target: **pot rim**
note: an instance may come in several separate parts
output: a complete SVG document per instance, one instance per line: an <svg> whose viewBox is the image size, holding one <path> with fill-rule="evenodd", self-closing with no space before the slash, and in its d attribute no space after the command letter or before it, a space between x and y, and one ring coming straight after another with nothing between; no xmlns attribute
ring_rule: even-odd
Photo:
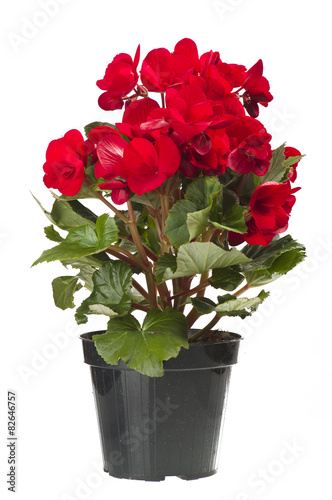
<svg viewBox="0 0 332 500"><path fill-rule="evenodd" d="M216 345L228 343L239 342L244 338L239 334L232 332L227 332L228 334L232 336L232 338L227 338L224 339L219 342L202 342L190 343L190 347L194 346L194 347L198 346L207 345ZM93 335L103 334L106 333L106 330L95 330L97 331L87 332L83 333L78 336L82 340L90 342L94 342L92 338ZM188 331L192 334L189 337L198 331L200 330L198 329L191 329ZM216 330L210 330L213 331L218 331Z"/></svg>
<svg viewBox="0 0 332 500"><path fill-rule="evenodd" d="M220 369L232 366L237 363L238 354L240 343L242 337L238 334L229 332L232 338L218 342L194 343L190 344L188 349L181 348L177 356L164 361L163 364L165 372L170 371L184 371L214 369ZM119 358L118 365L113 365L107 364L97 351L92 335L101 334L105 333L105 330L84 333L80 335L83 346L84 359L85 363L91 366L103 369L123 370L136 371L127 366L123 360ZM191 329L192 334L197 330Z"/></svg>

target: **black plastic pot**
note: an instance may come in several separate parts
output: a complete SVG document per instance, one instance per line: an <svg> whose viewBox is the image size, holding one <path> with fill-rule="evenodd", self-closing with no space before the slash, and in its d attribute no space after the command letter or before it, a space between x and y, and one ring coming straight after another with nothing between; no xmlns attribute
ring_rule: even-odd
<svg viewBox="0 0 332 500"><path fill-rule="evenodd" d="M120 360L116 366L106 364L96 350L91 336L105 332L92 332L81 335L85 362L90 365L104 460L104 470L114 477L152 481L164 480L166 476L176 476L188 480L201 478L215 474L217 470L216 460L232 365L236 363L241 336L231 333L231 339L219 343L191 344L188 350L182 349L177 357L164 362L165 373L163 377L152 378L130 369Z"/></svg>

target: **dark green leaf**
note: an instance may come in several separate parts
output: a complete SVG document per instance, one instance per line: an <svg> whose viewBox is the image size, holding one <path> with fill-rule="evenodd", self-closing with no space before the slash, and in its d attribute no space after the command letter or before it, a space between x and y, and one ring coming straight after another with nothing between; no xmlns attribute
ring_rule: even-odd
<svg viewBox="0 0 332 500"><path fill-rule="evenodd" d="M97 216L78 201L76 200L68 201L57 199L54 204L51 212L49 217L51 221L61 229L68 230L85 225L89 225L91 228L95 228L95 223L97 219Z"/></svg>
<svg viewBox="0 0 332 500"><path fill-rule="evenodd" d="M81 288L81 285L78 285L78 277L68 276L63 276L57 278L53 280L52 284L54 301L56 306L63 310L75 307L73 300L73 296L75 292Z"/></svg>
<svg viewBox="0 0 332 500"><path fill-rule="evenodd" d="M108 364L116 365L120 358L125 362L127 366L143 374L154 377L159 377L163 375L163 361L172 357L176 357L182 347L188 348L187 331L188 330L186 320L183 314L169 307L162 311L158 309L153 309L148 312L141 328L138 321L131 315L127 315L121 318L113 318L109 321L107 331L105 334L93 336L97 351Z"/></svg>
<svg viewBox="0 0 332 500"><path fill-rule="evenodd" d="M282 238L277 237L267 246L256 246L246 245L241 251L253 260L249 263L243 264L242 267L248 283L252 286L258 286L266 284L273 281L288 272L292 269L305 258L305 247L296 241L289 235Z"/></svg>
<svg viewBox="0 0 332 500"><path fill-rule="evenodd" d="M216 199L210 216L210 220L213 225L219 229L231 230L231 231L239 233L246 233L248 229L245 223L244 213L247 207L239 205L239 198L232 190L225 189L220 194L218 199Z"/></svg>
<svg viewBox="0 0 332 500"><path fill-rule="evenodd" d="M57 260L75 259L98 253L108 248L110 244L117 240L117 227L113 219L106 214L98 217L95 228L93 229L87 225L75 228L70 230L65 240L63 241L57 246L43 252L40 258L35 261L33 265L46 261L49 262Z"/></svg>
<svg viewBox="0 0 332 500"><path fill-rule="evenodd" d="M105 306L115 315L123 315L127 313L131 305L131 299L127 293L131 287L132 281L132 272L129 265L121 261L111 261L105 264L98 270L94 274L92 278L93 282L93 292L88 298L83 301L81 305L77 310L76 319L79 324L87 321L86 315L96 311L92 306L100 305Z"/></svg>
<svg viewBox="0 0 332 500"><path fill-rule="evenodd" d="M185 199L190 201L195 204L196 209L194 210L199 211L204 209L211 205L213 200L213 195L221 192L222 187L217 177L202 176L196 179L190 183L186 190Z"/></svg>
<svg viewBox="0 0 332 500"><path fill-rule="evenodd" d="M210 224L209 218L209 214L211 210L211 206L208 206L207 208L194 212L187 214L187 226L189 233L189 239L191 240L202 234L207 228Z"/></svg>
<svg viewBox="0 0 332 500"><path fill-rule="evenodd" d="M216 304L211 300L207 298L203 297L193 297L195 298L191 298L191 302L198 311L202 314L208 314L212 312L215 312L217 304Z"/></svg>
<svg viewBox="0 0 332 500"><path fill-rule="evenodd" d="M286 167L284 163L285 159L284 153L285 147L285 143L273 151L269 169L267 173L263 176L259 176L259 184L261 184L268 181L279 182L285 177Z"/></svg>
<svg viewBox="0 0 332 500"><path fill-rule="evenodd" d="M244 276L240 273L230 268L224 268L220 269L213 269L211 278L208 282L215 288L219 288L228 291L232 291L236 289L241 283L244 279Z"/></svg>
<svg viewBox="0 0 332 500"><path fill-rule="evenodd" d="M196 211L196 205L192 201L186 200L177 201L169 211L165 226L165 234L169 240L171 244L177 247L185 243L189 242L190 237L189 232L187 226L187 214Z"/></svg>
<svg viewBox="0 0 332 500"><path fill-rule="evenodd" d="M176 257L170 254L165 254L160 257L159 258L156 264L155 270L155 274L156 284L160 284L167 279L169 279L166 272L169 268L172 274L176 271Z"/></svg>
<svg viewBox="0 0 332 500"><path fill-rule="evenodd" d="M267 298L269 294L263 290L259 294L257 297L251 298L237 298L236 296L228 294L218 298L219 305L216 306L215 311L221 316L238 316L242 318L252 314L252 312L256 311L258 306Z"/></svg>
<svg viewBox="0 0 332 500"><path fill-rule="evenodd" d="M44 230L46 237L50 240L56 242L60 242L64 240L59 233L55 230L53 225L51 225L46 227L45 226Z"/></svg>
<svg viewBox="0 0 332 500"><path fill-rule="evenodd" d="M133 202L141 204L147 206L151 208L156 209L160 206L160 197L154 191L150 191L140 196L136 195L136 194L132 196L130 200Z"/></svg>

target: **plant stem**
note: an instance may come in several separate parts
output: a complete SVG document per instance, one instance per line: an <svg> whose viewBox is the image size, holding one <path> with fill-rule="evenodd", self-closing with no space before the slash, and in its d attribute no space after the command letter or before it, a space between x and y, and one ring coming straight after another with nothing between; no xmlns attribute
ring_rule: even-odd
<svg viewBox="0 0 332 500"><path fill-rule="evenodd" d="M197 320L202 314L198 312L196 308L194 306L189 313L186 318L188 326L189 330Z"/></svg>
<svg viewBox="0 0 332 500"><path fill-rule="evenodd" d="M162 107L165 108L165 95L162 91L161 95Z"/></svg>
<svg viewBox="0 0 332 500"><path fill-rule="evenodd" d="M102 196L100 192L96 191L94 191L95 195L109 208L120 218L126 223L129 223L130 220L120 211L113 205L110 203L109 203L107 199Z"/></svg>
<svg viewBox="0 0 332 500"><path fill-rule="evenodd" d="M247 284L245 285L240 289L236 292L233 294L237 297L239 296L248 290L249 290L250 286Z"/></svg>
<svg viewBox="0 0 332 500"><path fill-rule="evenodd" d="M193 289L181 292L176 294L171 297L171 300L175 299L179 297L189 296L193 295L197 293L201 290L205 288L209 285L208 281L204 281L204 282L200 284L193 288Z"/></svg>
<svg viewBox="0 0 332 500"><path fill-rule="evenodd" d="M144 271L146 271L146 268L143 263L139 259L123 248L113 245L112 245L106 249L105 252L116 257L121 260L122 260L126 262L130 265L135 266L140 268Z"/></svg>
<svg viewBox="0 0 332 500"><path fill-rule="evenodd" d="M192 326L202 314L198 312L196 308L194 306L186 318L187 319L188 327L191 328ZM206 282L209 276L209 272L208 270L201 274L201 276L199 286ZM196 297L203 297L205 293L205 289L206 287L202 288L200 288L200 289L197 293Z"/></svg>
<svg viewBox="0 0 332 500"><path fill-rule="evenodd" d="M198 339L202 337L212 329L218 322L221 318L222 316L216 313L212 320L202 329L197 332L190 337L189 342L191 342Z"/></svg>
<svg viewBox="0 0 332 500"><path fill-rule="evenodd" d="M157 296L157 292L154 277L152 272L150 263L148 259L140 237L136 223L135 214L130 200L127 201L129 216L131 217L127 223L130 230L132 237L140 258L145 268L144 272L146 277L147 286L149 291L149 300L151 307L156 308L158 307Z"/></svg>
<svg viewBox="0 0 332 500"><path fill-rule="evenodd" d="M146 306L140 305L141 304L132 303L131 306L132 309L135 309L140 310L146 312L150 311L148 310L150 309Z"/></svg>
<svg viewBox="0 0 332 500"><path fill-rule="evenodd" d="M132 285L148 302L149 300L149 296L145 289L134 279L132 279Z"/></svg>

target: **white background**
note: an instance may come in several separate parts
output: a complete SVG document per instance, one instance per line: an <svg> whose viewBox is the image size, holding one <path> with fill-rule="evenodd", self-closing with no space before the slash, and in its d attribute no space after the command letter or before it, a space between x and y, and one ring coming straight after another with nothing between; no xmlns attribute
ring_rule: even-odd
<svg viewBox="0 0 332 500"><path fill-rule="evenodd" d="M130 498L140 499L201 498L210 493L215 500L264 500L328 498L331 494L332 436L331 348L332 342L330 322L331 304L332 236L330 202L331 166L331 56L330 18L327 0L227 0L216 2L209 0L128 1L80 0L55 1L52 14L45 14L41 0L21 0L2 4L1 149L1 211L0 234L1 266L1 340L1 401L0 482L6 498L13 494L6 491L7 456L6 441L6 398L8 388L18 392L18 468L17 499L54 500ZM142 56L155 47L172 48L183 37L193 37L201 53L211 49L219 51L224 62L245 64L248 68L261 58L275 99L259 116L273 136L273 148L286 141L308 155L298 166L298 185L302 186L290 222L290 234L307 246L308 259L291 274L269 286L271 297L262 310L245 322L235 320L228 327L244 335L239 365L234 367L220 458L219 473L212 477L189 483L173 477L160 484L113 479L102 472L99 443L88 367L83 364L78 334L104 326L98 319L76 328L71 310L63 312L53 306L50 280L64 272L60 264L43 264L31 269L30 265L48 245L42 231L48 222L30 194L29 189L50 209L51 198L42 181L42 167L48 143L72 128L81 129L92 120L115 121L119 118L101 110L96 103L100 92L95 83L104 73L106 66L118 52L133 54L141 42Z"/></svg>

